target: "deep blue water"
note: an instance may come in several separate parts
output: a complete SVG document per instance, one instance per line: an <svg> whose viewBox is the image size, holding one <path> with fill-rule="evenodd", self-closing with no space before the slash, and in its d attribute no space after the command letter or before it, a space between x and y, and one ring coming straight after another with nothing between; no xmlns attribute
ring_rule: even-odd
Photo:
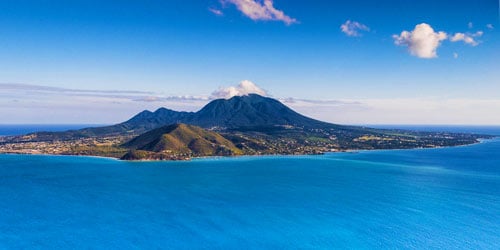
<svg viewBox="0 0 500 250"><path fill-rule="evenodd" d="M500 249L500 138L469 146L436 149L363 151L354 153L335 153L319 156L289 156L200 159L187 162L125 162L109 159L85 157L53 156L0 155L0 248L126 248L176 248L183 249L206 248L268 249L299 248L333 248L368 249L379 248L448 249Z"/></svg>
<svg viewBox="0 0 500 250"><path fill-rule="evenodd" d="M0 124L0 136L15 135L21 135L29 133L44 131L49 132L55 132L62 131L79 129L89 127L102 126L104 125L88 124Z"/></svg>

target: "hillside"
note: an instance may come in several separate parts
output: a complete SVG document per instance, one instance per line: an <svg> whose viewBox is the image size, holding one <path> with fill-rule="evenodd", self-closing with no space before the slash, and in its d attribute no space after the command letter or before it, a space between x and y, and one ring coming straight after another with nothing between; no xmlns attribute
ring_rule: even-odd
<svg viewBox="0 0 500 250"><path fill-rule="evenodd" d="M383 149L426 148L465 145L478 142L478 138L491 138L490 136L458 133L374 129L365 127L338 125L319 121L299 114L277 100L253 94L245 96L236 96L229 99L220 99L212 101L197 112L179 112L163 108L158 109L154 112L146 111L141 112L125 122L110 126L84 129L62 132L40 132L26 135L0 138L0 152L15 152L28 153L35 152L55 154L77 154L111 156L115 157L121 152L129 151L123 159L179 159L197 156L228 155L244 154L249 155L276 154L317 154L330 151L366 149Z"/></svg>
<svg viewBox="0 0 500 250"><path fill-rule="evenodd" d="M193 124L203 127L214 127L231 129L268 126L289 126L314 128L329 126L333 125L304 116L294 111L279 101L271 98L265 97L255 94L251 94L246 96L236 96L230 99L220 99L212 101L192 116L187 122Z"/></svg>
<svg viewBox="0 0 500 250"><path fill-rule="evenodd" d="M209 156L224 156L239 155L243 153L232 142L215 132L205 130L199 127L183 124L172 124L155 129L145 133L121 145L130 150L122 159L130 160L147 159L183 159L192 157Z"/></svg>
<svg viewBox="0 0 500 250"><path fill-rule="evenodd" d="M124 122L115 125L60 132L43 132L35 133L32 138L39 141L54 140L68 140L76 138L112 136L123 136L138 135L153 129L176 123L183 123L198 126L205 128L232 129L243 129L273 126L291 126L305 128L350 128L347 126L336 125L316 120L299 114L277 100L255 94L251 94L246 96L236 96L229 99L221 99L213 100L197 112L180 112L164 108L160 108L153 112L146 110L141 112Z"/></svg>

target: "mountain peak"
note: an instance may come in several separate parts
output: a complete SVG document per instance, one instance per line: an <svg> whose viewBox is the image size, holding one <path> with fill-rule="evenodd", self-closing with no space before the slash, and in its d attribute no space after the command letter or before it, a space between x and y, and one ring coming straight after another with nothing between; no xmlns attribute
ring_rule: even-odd
<svg viewBox="0 0 500 250"><path fill-rule="evenodd" d="M155 111L153 112L157 114L159 113L172 112L178 112L164 107L161 107L159 108Z"/></svg>
<svg viewBox="0 0 500 250"><path fill-rule="evenodd" d="M167 125L183 123L199 126L205 128L232 129L283 126L290 126L307 128L330 127L334 125L306 117L292 110L279 101L275 99L257 94L252 93L240 96L234 96L229 99L217 99L210 102L197 112L180 112L165 108L160 108L153 112L146 110L139 113L130 119L122 123L110 126L98 128L91 128L80 131L82 135L100 135L123 134L138 134Z"/></svg>
<svg viewBox="0 0 500 250"><path fill-rule="evenodd" d="M287 125L305 127L316 126L320 124L325 125L325 123L306 117L292 110L279 101L275 99L255 94L250 94L241 96L235 96L229 99L219 99L212 101L195 114L194 119L189 123L205 127L213 127L230 128Z"/></svg>
<svg viewBox="0 0 500 250"><path fill-rule="evenodd" d="M153 113L149 112L139 115L128 121L134 123L149 124L147 128L154 128L175 123L185 123L206 128L225 128L258 127L279 126L284 125L302 127L312 127L325 126L329 124L306 117L292 110L279 101L272 98L253 93L248 93L250 94L234 96L229 99L217 99L210 102L197 112L193 113L187 112L179 112L164 108L160 108Z"/></svg>

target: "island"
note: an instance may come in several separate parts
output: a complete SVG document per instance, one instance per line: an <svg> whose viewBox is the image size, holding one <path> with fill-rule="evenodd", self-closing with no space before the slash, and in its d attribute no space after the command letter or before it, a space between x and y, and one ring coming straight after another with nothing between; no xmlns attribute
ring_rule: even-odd
<svg viewBox="0 0 500 250"><path fill-rule="evenodd" d="M276 99L253 94L214 100L197 112L180 112L164 108L153 111L143 111L126 121L112 126L86 128L61 132L38 132L20 136L10 136L0 137L0 153L72 155L100 156L117 158L125 160L186 160L196 157L254 155L298 155L355 150L394 149L429 148L456 146L477 143L481 139L493 138L492 136L466 133L434 132L427 132L393 129L378 129L360 126L350 126L333 124L316 120L297 113Z"/></svg>

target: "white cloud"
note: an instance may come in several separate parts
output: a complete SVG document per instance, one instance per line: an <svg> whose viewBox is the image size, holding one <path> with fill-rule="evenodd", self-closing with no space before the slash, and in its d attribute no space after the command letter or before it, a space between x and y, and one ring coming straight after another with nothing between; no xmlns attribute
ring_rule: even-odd
<svg viewBox="0 0 500 250"><path fill-rule="evenodd" d="M362 36L361 35L360 31L367 31L371 30L365 25L355 21L347 20L345 23L340 26L342 32L346 34L348 36L354 37L358 36Z"/></svg>
<svg viewBox="0 0 500 250"><path fill-rule="evenodd" d="M256 0L221 0L222 3L229 3L233 4L246 16L253 20L266 20L281 21L288 25L293 24L299 22L297 20L288 16L281 10L277 10L273 5L273 0L262 0L264 1Z"/></svg>
<svg viewBox="0 0 500 250"><path fill-rule="evenodd" d="M497 114L500 109L500 99L470 99L448 98L439 98L406 98L384 99L350 99L338 100L330 105L326 104L320 105L309 103L310 104L287 102L286 104L298 112L316 119L339 124L445 124L496 125L500 123L500 118Z"/></svg>
<svg viewBox="0 0 500 250"><path fill-rule="evenodd" d="M305 99L289 97L287 98L279 98L279 101L287 105L299 106L308 107L330 106L335 106L354 105L360 105L361 103L354 101L332 100L321 100Z"/></svg>
<svg viewBox="0 0 500 250"><path fill-rule="evenodd" d="M191 96L168 96L148 91L99 90L77 89L28 84L0 83L0 116L9 118L1 121L11 123L46 123L50 124L57 123L73 123L88 124L93 123L112 124L124 121L141 111L145 109L154 110L162 106L181 111L196 111L210 101L207 96L203 97Z"/></svg>
<svg viewBox="0 0 500 250"><path fill-rule="evenodd" d="M218 16L223 16L223 12L221 10L213 8L208 8L209 11Z"/></svg>
<svg viewBox="0 0 500 250"><path fill-rule="evenodd" d="M494 26L492 24L488 24L485 26L489 29L494 29Z"/></svg>
<svg viewBox="0 0 500 250"><path fill-rule="evenodd" d="M16 98L20 100L30 100L28 99L38 100L46 98L57 100L67 98L76 100L80 98L98 100L112 100L116 102L126 103L127 102L176 102L180 103L191 102L206 102L210 99L206 96L174 95L165 95L149 91L119 90L103 90L75 89L49 86L18 83L0 83L0 99L5 98ZM9 94L3 94L4 92Z"/></svg>
<svg viewBox="0 0 500 250"><path fill-rule="evenodd" d="M181 103L186 102L209 101L209 98L205 96L193 96L189 95L175 96L169 96L154 95L150 96L139 96L136 98L131 100L141 102L177 102Z"/></svg>
<svg viewBox="0 0 500 250"><path fill-rule="evenodd" d="M0 115L4 118L3 122L12 123L53 123L58 122L86 124L91 123L114 124L128 119L132 116L145 109L154 110L162 106L173 110L192 111L197 111L216 96L188 96L162 95L158 93L144 91L96 90L69 89L56 87L22 84L0 84ZM482 124L496 125L500 124L500 117L497 112L500 108L500 98L486 98L464 99L440 97L432 98L407 98L316 100L312 100L293 98L280 98L281 101L295 110L305 115L325 121L342 124ZM249 81L244 81L237 86L221 89L213 93L240 95L255 93L263 95L268 93Z"/></svg>
<svg viewBox="0 0 500 250"><path fill-rule="evenodd" d="M453 56L456 60L459 56L458 53L454 52L453 55Z"/></svg>
<svg viewBox="0 0 500 250"><path fill-rule="evenodd" d="M71 95L81 94L88 95L132 95L151 94L154 92L146 91L124 90L99 90L79 89L75 89L59 87L40 85L20 83L0 83L0 90L13 91L24 91L50 93L57 93Z"/></svg>
<svg viewBox="0 0 500 250"><path fill-rule="evenodd" d="M267 96L268 95L266 91L262 89L252 82L248 80L243 80L237 86L233 86L222 88L222 87L215 91L214 91L210 97L210 99L222 99L220 98L228 99L235 96L242 96L250 94L258 94L263 96Z"/></svg>
<svg viewBox="0 0 500 250"><path fill-rule="evenodd" d="M420 58L433 58L437 57L437 48L441 45L441 41L446 39L449 36L444 32L435 32L433 28L429 24L423 23L415 26L414 31L402 31L400 35L392 35L396 45L403 46L408 46L409 53Z"/></svg>
<svg viewBox="0 0 500 250"><path fill-rule="evenodd" d="M476 37L480 37L484 34L483 33L482 31L479 31L473 34L459 33L455 33L450 39L451 42L456 42L463 41L463 42L472 46L476 46L480 43L473 38Z"/></svg>

